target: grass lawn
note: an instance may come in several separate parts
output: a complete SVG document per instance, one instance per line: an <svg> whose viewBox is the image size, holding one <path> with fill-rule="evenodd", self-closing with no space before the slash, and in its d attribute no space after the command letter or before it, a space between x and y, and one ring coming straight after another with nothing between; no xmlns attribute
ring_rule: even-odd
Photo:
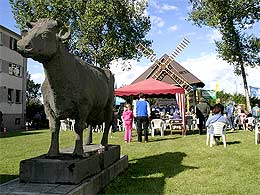
<svg viewBox="0 0 260 195"><path fill-rule="evenodd" d="M117 144L121 145L121 154L127 154L129 159L129 165L128 170L121 174L110 183L101 194L175 194L190 195L194 194L199 195L243 195L248 194L255 195L260 194L260 145L254 145L254 133L249 131L239 131L231 133L227 132L227 149L223 145L215 146L211 148L205 145L206 136L196 134L183 137L178 134L171 135L150 137L148 143L138 143L135 130L134 132L133 142L129 144L123 142L123 132L116 132L109 140L109 144ZM0 165L1 183L5 182L18 176L19 172L19 163L21 160L37 156L47 152L50 140L50 134L49 130L39 130L37 131L17 132L9 133L7 136L0 139L0 150L1 154ZM62 131L60 135L61 148L65 148L74 145L74 136L72 131ZM94 132L94 144L100 143L101 134Z"/></svg>

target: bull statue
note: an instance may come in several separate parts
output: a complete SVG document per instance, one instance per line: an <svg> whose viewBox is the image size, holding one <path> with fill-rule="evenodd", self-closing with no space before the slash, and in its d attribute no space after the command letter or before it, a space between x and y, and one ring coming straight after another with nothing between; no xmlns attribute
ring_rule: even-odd
<svg viewBox="0 0 260 195"><path fill-rule="evenodd" d="M56 157L60 155L59 150L59 142L60 120L68 118L75 119L75 132L76 138L73 156L84 156L83 145L83 132L86 124L93 125L105 122L105 127L101 143L102 147L108 145L108 134L112 119L112 115L114 96L114 76L108 69L104 69L90 65L84 62L79 58L71 54L62 42L70 37L70 29L66 27L59 22L52 19L41 19L34 23L28 23L27 26L31 29L22 36L22 39L18 41L17 45L18 51L22 56L36 60L43 64L45 75L45 79L41 88L43 96L45 112L49 119L49 123L51 132L51 144L47 155L50 157Z"/></svg>

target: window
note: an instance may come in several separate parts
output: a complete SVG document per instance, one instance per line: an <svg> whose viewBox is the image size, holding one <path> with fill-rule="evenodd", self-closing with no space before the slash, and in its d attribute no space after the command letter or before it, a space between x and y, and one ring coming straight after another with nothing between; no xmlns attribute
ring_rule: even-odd
<svg viewBox="0 0 260 195"><path fill-rule="evenodd" d="M17 48L17 40L12 37L10 37L10 46L9 44L10 49L15 50L16 52Z"/></svg>
<svg viewBox="0 0 260 195"><path fill-rule="evenodd" d="M21 76L21 66L11 63L9 63L9 71L8 69L9 75L11 75L19 77Z"/></svg>
<svg viewBox="0 0 260 195"><path fill-rule="evenodd" d="M9 88L8 89L8 102L11 103L13 102L13 96L14 90Z"/></svg>
<svg viewBox="0 0 260 195"><path fill-rule="evenodd" d="M16 101L14 102L18 103L21 103L21 97L20 99L21 94L21 90L16 90Z"/></svg>
<svg viewBox="0 0 260 195"><path fill-rule="evenodd" d="M20 125L20 123L21 119L19 118L15 118L15 125Z"/></svg>
<svg viewBox="0 0 260 195"><path fill-rule="evenodd" d="M165 59L163 57L161 60L161 63L164 63Z"/></svg>

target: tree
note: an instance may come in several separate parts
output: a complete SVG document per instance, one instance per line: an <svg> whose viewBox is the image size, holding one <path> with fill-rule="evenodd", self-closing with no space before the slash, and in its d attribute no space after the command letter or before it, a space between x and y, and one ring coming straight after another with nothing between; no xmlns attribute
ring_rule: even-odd
<svg viewBox="0 0 260 195"><path fill-rule="evenodd" d="M140 43L146 46L151 46L151 41L145 39L145 36L151 28L149 17L145 16L144 14L147 4L145 0L138 1L132 0L115 0L111 1L103 0L65 0L61 1L51 0L46 0L42 1L36 0L9 0L16 21L20 29L25 29L27 21L35 21L40 18L50 18L59 20L68 25L69 25L72 30L71 38L67 44L71 52L85 60L101 67L109 67L109 64L112 60L121 58L124 59L138 58L141 56L136 49L136 45Z"/></svg>
<svg viewBox="0 0 260 195"><path fill-rule="evenodd" d="M34 117L37 112L41 113L42 117L41 127L42 126L47 126L47 121L43 120L45 119L44 107L40 99L41 95L40 89L41 85L41 84L36 83L35 84L33 80L31 80L31 76L28 71L27 74L27 79L26 98L26 120L29 122L33 121Z"/></svg>
<svg viewBox="0 0 260 195"><path fill-rule="evenodd" d="M259 21L260 17L260 7L259 0L189 0L192 5L192 10L189 15L189 20L198 26L204 25L212 27L218 29L222 35L222 41L216 41L217 50L220 57L226 61L234 66L234 73L238 75L242 75L244 86L247 108L250 112L251 109L247 82L245 68L247 66L253 68L258 65L260 65L260 39L253 35L248 33L247 29L255 23Z"/></svg>
<svg viewBox="0 0 260 195"><path fill-rule="evenodd" d="M26 105L29 106L33 104L41 104L40 98L41 96L41 92L39 90L41 86L41 84L36 83L35 84L33 80L31 80L31 76L28 71L27 74L27 79L26 96Z"/></svg>

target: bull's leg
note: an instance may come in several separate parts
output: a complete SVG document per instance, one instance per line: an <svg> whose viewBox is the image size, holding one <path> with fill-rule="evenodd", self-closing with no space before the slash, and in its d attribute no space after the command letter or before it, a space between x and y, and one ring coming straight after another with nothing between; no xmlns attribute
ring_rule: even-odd
<svg viewBox="0 0 260 195"><path fill-rule="evenodd" d="M60 124L60 120L52 118L48 119L50 120L49 125L50 123L51 134L52 132L51 137L51 142L49 150L47 155L51 157L55 157L59 156L59 138Z"/></svg>
<svg viewBox="0 0 260 195"><path fill-rule="evenodd" d="M108 135L112 120L113 111L112 108L113 110L112 106L111 108L106 110L105 115L106 113L105 120L105 126L101 142L102 146L107 146L108 144Z"/></svg>
<svg viewBox="0 0 260 195"><path fill-rule="evenodd" d="M84 154L83 145L83 131L85 127L85 121L81 120L75 120L75 137L76 137L74 150L73 155L74 156L81 156L81 158Z"/></svg>
<svg viewBox="0 0 260 195"><path fill-rule="evenodd" d="M86 131L85 142L86 145L90 145L92 142L92 133L93 129L92 125L89 125L87 129L84 131Z"/></svg>

